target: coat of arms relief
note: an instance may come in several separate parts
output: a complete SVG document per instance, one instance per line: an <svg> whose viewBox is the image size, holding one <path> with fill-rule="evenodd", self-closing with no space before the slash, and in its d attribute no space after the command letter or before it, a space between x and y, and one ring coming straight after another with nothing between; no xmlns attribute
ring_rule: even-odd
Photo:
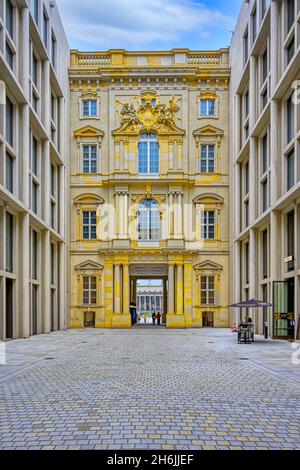
<svg viewBox="0 0 300 470"><path fill-rule="evenodd" d="M146 92L132 99L130 103L125 103L119 100L117 102L117 113L119 114L121 127L120 127L119 131L136 132L143 130L146 132L154 131L161 132L166 131L183 134L185 132L178 128L175 122L178 119L177 114L180 110L179 102L181 98L172 97L167 104L160 102L160 99L155 92Z"/></svg>

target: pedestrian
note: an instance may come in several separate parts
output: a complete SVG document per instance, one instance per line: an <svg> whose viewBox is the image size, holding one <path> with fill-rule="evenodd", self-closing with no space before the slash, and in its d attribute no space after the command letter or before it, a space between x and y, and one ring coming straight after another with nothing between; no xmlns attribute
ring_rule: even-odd
<svg viewBox="0 0 300 470"><path fill-rule="evenodd" d="M157 325L160 325L161 321L161 316L160 312L158 312L156 317L157 319Z"/></svg>
<svg viewBox="0 0 300 470"><path fill-rule="evenodd" d="M156 317L155 311L153 311L152 317L152 321L153 325L155 325Z"/></svg>
<svg viewBox="0 0 300 470"><path fill-rule="evenodd" d="M143 314L144 322L145 324L147 321L147 317L146 313Z"/></svg>

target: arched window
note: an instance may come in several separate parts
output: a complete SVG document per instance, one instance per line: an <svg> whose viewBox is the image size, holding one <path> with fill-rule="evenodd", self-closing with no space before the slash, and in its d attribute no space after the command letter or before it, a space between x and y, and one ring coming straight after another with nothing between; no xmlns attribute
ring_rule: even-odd
<svg viewBox="0 0 300 470"><path fill-rule="evenodd" d="M140 204L139 208L138 219L138 239L142 241L158 241L160 237L160 226L159 207L158 203L154 200L143 200Z"/></svg>
<svg viewBox="0 0 300 470"><path fill-rule="evenodd" d="M140 137L138 157L138 174L146 174L148 175L153 174L159 174L159 146L156 134L142 134Z"/></svg>

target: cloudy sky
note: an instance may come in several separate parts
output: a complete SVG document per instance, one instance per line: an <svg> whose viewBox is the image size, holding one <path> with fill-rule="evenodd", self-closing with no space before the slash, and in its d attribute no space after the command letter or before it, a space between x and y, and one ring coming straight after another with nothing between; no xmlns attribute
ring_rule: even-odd
<svg viewBox="0 0 300 470"><path fill-rule="evenodd" d="M234 27L242 0L116 0L56 0L69 38L70 47L84 51L93 50L103 50L121 48L129 50L161 50L182 47L198 50L208 50L228 46L230 42L231 32Z"/></svg>

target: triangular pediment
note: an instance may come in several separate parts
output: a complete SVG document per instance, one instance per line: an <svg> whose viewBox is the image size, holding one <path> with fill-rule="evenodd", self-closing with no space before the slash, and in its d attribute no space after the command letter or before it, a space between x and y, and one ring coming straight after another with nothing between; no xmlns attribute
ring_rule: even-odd
<svg viewBox="0 0 300 470"><path fill-rule="evenodd" d="M96 262L89 260L87 260L75 266L75 270L90 271L96 271L103 270L104 268L104 266Z"/></svg>
<svg viewBox="0 0 300 470"><path fill-rule="evenodd" d="M214 126L210 124L207 124L196 130L193 133L195 137L198 136L218 136L220 137L224 135L224 131L221 129Z"/></svg>
<svg viewBox="0 0 300 470"><path fill-rule="evenodd" d="M223 270L223 266L210 260L206 260L194 266L194 269L198 270L202 270L217 271Z"/></svg>
<svg viewBox="0 0 300 470"><path fill-rule="evenodd" d="M88 125L89 126L85 126L79 129L74 132L74 136L78 138L91 137L99 138L100 136L101 138L104 136L104 132L92 126Z"/></svg>

